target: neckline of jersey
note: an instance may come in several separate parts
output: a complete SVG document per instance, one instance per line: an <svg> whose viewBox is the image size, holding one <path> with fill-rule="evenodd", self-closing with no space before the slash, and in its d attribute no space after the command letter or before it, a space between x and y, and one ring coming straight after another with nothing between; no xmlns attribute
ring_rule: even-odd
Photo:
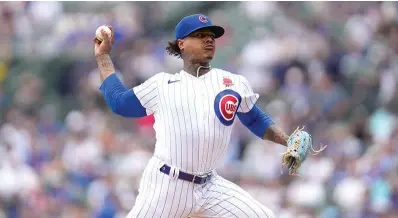
<svg viewBox="0 0 398 218"><path fill-rule="evenodd" d="M210 73L214 70L216 69L213 68L211 69L207 72L208 73L202 75L198 77L194 76L183 70L181 70L181 74L183 74L187 76L188 78L193 79L199 80L204 79L205 79L210 76Z"/></svg>

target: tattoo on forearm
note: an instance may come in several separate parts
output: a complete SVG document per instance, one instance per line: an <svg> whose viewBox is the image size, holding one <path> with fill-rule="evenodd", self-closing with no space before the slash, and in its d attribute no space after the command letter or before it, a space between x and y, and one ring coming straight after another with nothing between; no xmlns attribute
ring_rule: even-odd
<svg viewBox="0 0 398 218"><path fill-rule="evenodd" d="M108 68L112 66L112 63L106 62L102 63L101 62L101 67L104 68Z"/></svg>
<svg viewBox="0 0 398 218"><path fill-rule="evenodd" d="M288 136L288 135L281 131L278 132L278 130L275 134L274 138L277 143L284 145L287 143L289 137Z"/></svg>
<svg viewBox="0 0 398 218"><path fill-rule="evenodd" d="M289 137L288 135L274 125L271 125L266 131L264 137L264 139L266 139L282 145L287 146L287 141Z"/></svg>
<svg viewBox="0 0 398 218"><path fill-rule="evenodd" d="M109 55L107 54L103 54L96 57L97 61L100 74L100 75L102 82L110 75L115 72L115 69L112 61Z"/></svg>

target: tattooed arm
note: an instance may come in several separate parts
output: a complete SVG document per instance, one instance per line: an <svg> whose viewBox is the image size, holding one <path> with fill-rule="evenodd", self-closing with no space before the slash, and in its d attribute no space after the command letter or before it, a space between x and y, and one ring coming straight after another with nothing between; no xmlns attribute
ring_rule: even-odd
<svg viewBox="0 0 398 218"><path fill-rule="evenodd" d="M101 82L104 82L106 78L116 72L112 61L109 55L111 51L113 43L114 43L114 32L113 27L109 26L108 27L111 31L111 36L110 36L102 30L103 41L101 41L96 38L94 40L95 48L94 46L94 51L98 66L100 74Z"/></svg>
<svg viewBox="0 0 398 218"><path fill-rule="evenodd" d="M96 37L94 40L95 45L94 52L97 62L101 80L101 85L100 89L103 94L105 100L112 111L116 114L120 115L124 117L142 117L146 116L146 108L143 107L140 101L135 94L133 89L127 89L122 82L115 73L115 69L109 54L110 54L112 46L114 40L113 35L113 29L111 26L107 26L111 29L111 37L106 33L102 31L103 41L99 41Z"/></svg>
<svg viewBox="0 0 398 218"><path fill-rule="evenodd" d="M260 109L255 104L249 112L245 113L238 112L237 115L241 122L245 126L253 133L260 138L265 140L269 140L282 145L287 146L287 141L289 136L282 131L276 126L274 121L265 113Z"/></svg>
<svg viewBox="0 0 398 218"><path fill-rule="evenodd" d="M288 135L281 130L274 124L270 126L266 129L266 130L263 138L267 140L272 141L279 144L286 146L287 146L287 141L289 137Z"/></svg>
<svg viewBox="0 0 398 218"><path fill-rule="evenodd" d="M109 76L115 72L115 69L112 61L109 55L110 54L101 54L95 57L97 61L100 74L101 82L105 82L103 81Z"/></svg>

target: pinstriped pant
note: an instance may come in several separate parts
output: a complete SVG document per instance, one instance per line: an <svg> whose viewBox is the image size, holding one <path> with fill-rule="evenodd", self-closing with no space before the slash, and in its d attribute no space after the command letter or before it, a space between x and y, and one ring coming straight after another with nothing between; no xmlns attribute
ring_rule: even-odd
<svg viewBox="0 0 398 218"><path fill-rule="evenodd" d="M209 218L213 217L222 218L276 218L275 214L270 210L262 205L241 188L233 183L215 174L210 181L205 184L200 185L178 179L174 180L159 171L161 161L155 157L152 157L142 176L138 195L134 206L126 218L186 218L205 217Z"/></svg>

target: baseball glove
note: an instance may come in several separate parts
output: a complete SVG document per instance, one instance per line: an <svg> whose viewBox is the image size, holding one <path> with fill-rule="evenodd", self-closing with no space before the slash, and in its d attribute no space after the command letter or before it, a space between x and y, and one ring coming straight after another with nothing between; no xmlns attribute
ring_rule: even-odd
<svg viewBox="0 0 398 218"><path fill-rule="evenodd" d="M281 169L281 171L284 166L288 166L290 176L291 175L298 175L297 173L298 169L307 157L308 153L312 155L316 155L317 154L326 148L326 146L322 146L318 151L314 150L312 146L312 138L310 134L305 131L303 131L304 127L300 129L299 126L289 138L287 142L287 151L283 155ZM311 153L311 149L312 151L314 153Z"/></svg>

